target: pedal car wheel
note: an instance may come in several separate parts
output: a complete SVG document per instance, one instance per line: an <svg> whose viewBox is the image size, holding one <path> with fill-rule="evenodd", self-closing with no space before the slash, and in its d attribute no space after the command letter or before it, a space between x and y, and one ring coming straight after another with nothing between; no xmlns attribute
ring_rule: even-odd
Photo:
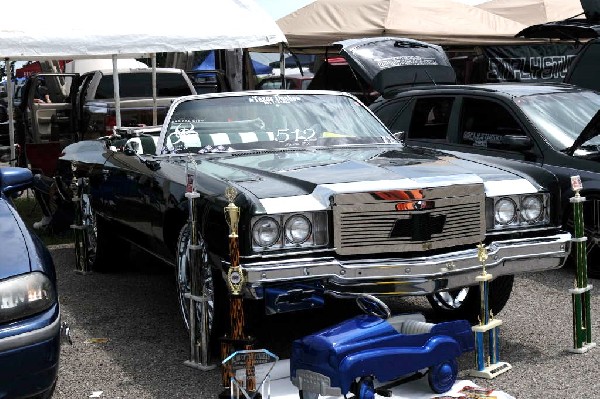
<svg viewBox="0 0 600 399"><path fill-rule="evenodd" d="M370 377L362 377L356 385L355 396L356 394L357 399L375 399L375 390L373 382L373 378L369 376Z"/></svg>
<svg viewBox="0 0 600 399"><path fill-rule="evenodd" d="M472 324L478 322L477 317L479 315L480 303L480 293L479 286L472 286L459 289L446 291L427 296L430 303L437 315L445 319L464 319L469 320ZM514 278L512 275L498 277L489 283L489 307L495 316L501 311L506 304L511 294Z"/></svg>
<svg viewBox="0 0 600 399"><path fill-rule="evenodd" d="M302 399L318 399L319 395L318 393L313 392L309 392L302 390L300 390L299 393L299 398Z"/></svg>
<svg viewBox="0 0 600 399"><path fill-rule="evenodd" d="M455 383L458 372L458 363L456 359L452 359L440 363L434 366L430 367L428 377L429 385L433 391L439 394L449 391Z"/></svg>
<svg viewBox="0 0 600 399"><path fill-rule="evenodd" d="M208 324L207 338L209 342L208 347L214 354L218 354L217 350L219 339L225 331L225 315L229 315L224 284L216 272L211 267L204 241L200 235L199 240L200 252L197 258L200 264L199 279L201 285L200 289L203 296L207 297L206 305ZM191 243L190 230L187 224L181 230L177 244L177 290L181 313L185 326L189 331L190 325L189 319L190 313L190 300L185 296L191 292L192 276L190 272L190 264L189 260L190 252L189 247ZM196 320L200 320L201 315L201 308L200 303L196 302ZM197 324L196 336L200 338L201 330Z"/></svg>

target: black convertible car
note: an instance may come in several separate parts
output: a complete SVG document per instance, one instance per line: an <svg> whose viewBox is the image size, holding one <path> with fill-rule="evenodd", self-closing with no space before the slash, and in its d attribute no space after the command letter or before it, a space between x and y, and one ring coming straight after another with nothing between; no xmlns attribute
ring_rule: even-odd
<svg viewBox="0 0 600 399"><path fill-rule="evenodd" d="M241 209L239 232L241 263L246 279L242 294L247 298L263 301L267 313L308 309L322 304L324 294L428 295L435 310L473 319L478 314L479 294L475 278L481 271L476 245L483 242L490 253L486 268L496 277L491 286L491 307L496 315L509 298L515 273L561 268L570 250L570 234L560 230L558 207L559 190L554 176L541 168L528 166L528 175L507 165L491 166L475 158L457 157L427 149L410 148L397 141L377 118L353 96L341 93L321 91L256 91L180 97L172 104L162 129L131 130L95 141L83 141L68 146L59 162L67 180L71 170L88 182L82 201L90 252L88 261L95 270L114 268L129 244L135 244L175 265L183 317L187 318L185 294L190 291L188 202L185 194L189 176L194 176L194 190L200 194L197 210L203 280L199 281L209 300L209 327L214 339L228 323L224 276L229 267L228 230L224 214L226 188L233 186L238 192L235 202Z"/></svg>

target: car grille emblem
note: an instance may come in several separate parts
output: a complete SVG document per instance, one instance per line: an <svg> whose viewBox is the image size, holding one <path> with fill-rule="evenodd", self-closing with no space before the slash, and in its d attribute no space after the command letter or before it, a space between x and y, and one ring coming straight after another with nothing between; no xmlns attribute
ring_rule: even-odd
<svg viewBox="0 0 600 399"><path fill-rule="evenodd" d="M446 220L446 215L432 215L428 213L416 213L411 215L409 219L397 219L390 233L390 238L398 238L407 237L414 241L426 241L430 240L433 234L441 234Z"/></svg>

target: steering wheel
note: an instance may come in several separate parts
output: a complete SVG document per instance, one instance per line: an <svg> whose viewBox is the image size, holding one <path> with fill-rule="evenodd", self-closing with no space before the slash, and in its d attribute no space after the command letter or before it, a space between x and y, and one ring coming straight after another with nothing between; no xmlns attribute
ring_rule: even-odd
<svg viewBox="0 0 600 399"><path fill-rule="evenodd" d="M361 310L367 314L385 319L388 319L391 315L390 309L384 302L372 295L368 294L359 294L356 298L357 304Z"/></svg>

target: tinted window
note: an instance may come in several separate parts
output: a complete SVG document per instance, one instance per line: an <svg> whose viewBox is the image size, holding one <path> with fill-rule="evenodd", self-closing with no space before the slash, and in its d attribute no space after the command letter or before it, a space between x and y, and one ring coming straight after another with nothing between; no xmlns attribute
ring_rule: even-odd
<svg viewBox="0 0 600 399"><path fill-rule="evenodd" d="M135 97L152 97L152 73L125 73L119 75L120 98ZM157 96L162 97L176 97L192 94L187 82L182 74L170 73L157 73ZM110 99L114 98L113 75L103 75L98 86L96 94L96 99Z"/></svg>
<svg viewBox="0 0 600 399"><path fill-rule="evenodd" d="M524 133L515 119L512 115L502 104L492 101L469 98L465 98L462 105L460 123L460 139L462 143L472 145L477 147L502 148L503 144L502 137L506 135L524 135Z"/></svg>
<svg viewBox="0 0 600 399"><path fill-rule="evenodd" d="M408 139L441 139L445 140L447 133L450 116L454 99L446 97L436 97L434 98L426 98L417 100L415 104L408 133Z"/></svg>
<svg viewBox="0 0 600 399"><path fill-rule="evenodd" d="M409 99L400 99L398 100L392 100L387 102L380 108L374 111L383 123L394 133L401 132L406 130L405 123L403 123L406 118L402 118L401 115L407 111L408 107Z"/></svg>

